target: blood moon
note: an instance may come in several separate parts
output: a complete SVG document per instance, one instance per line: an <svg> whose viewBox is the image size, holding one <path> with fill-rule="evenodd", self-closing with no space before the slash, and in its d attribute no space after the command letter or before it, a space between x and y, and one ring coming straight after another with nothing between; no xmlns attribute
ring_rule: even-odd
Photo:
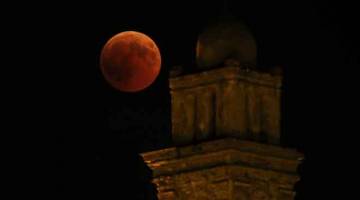
<svg viewBox="0 0 360 200"><path fill-rule="evenodd" d="M145 89L154 82L160 71L161 65L161 57L160 52L154 41L149 37L143 33L132 31L126 31L118 34L111 38L103 47L100 58L100 65L102 73L108 83L118 90L126 92L136 92Z"/></svg>

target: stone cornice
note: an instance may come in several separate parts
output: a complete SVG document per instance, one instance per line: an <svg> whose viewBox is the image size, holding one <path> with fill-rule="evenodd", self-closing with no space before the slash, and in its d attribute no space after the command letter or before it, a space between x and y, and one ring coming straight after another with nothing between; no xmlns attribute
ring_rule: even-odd
<svg viewBox="0 0 360 200"><path fill-rule="evenodd" d="M235 80L242 81L254 84L263 86L276 88L280 89L282 85L282 76L276 76L269 74L256 72L258 71L242 69L238 67L223 67L221 68L215 69L194 74L189 74L187 75L170 78L169 83L170 81L170 88L172 91L184 89L188 88L192 88L201 87L202 85L206 85L214 83L221 81L231 80Z"/></svg>
<svg viewBox="0 0 360 200"><path fill-rule="evenodd" d="M232 138L227 138L214 141L206 142L200 144L182 147L174 147L142 154L145 161L153 170L155 176L175 174L181 172L191 171L223 165L238 165L284 173L292 174L296 174L296 168L303 156L299 153L293 150L274 146L256 143L248 141L244 141Z"/></svg>

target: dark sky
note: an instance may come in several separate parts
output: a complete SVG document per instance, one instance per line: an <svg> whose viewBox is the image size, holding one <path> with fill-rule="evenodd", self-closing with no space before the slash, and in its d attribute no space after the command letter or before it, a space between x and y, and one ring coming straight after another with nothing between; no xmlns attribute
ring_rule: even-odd
<svg viewBox="0 0 360 200"><path fill-rule="evenodd" d="M87 51L83 65L70 66L77 69L69 69L69 74L73 71L81 72L80 83L75 86L73 99L75 103L73 117L77 120L73 122L80 128L60 136L59 140L66 152L61 162L67 171L74 172L79 169L84 178L76 178L64 175L61 179L59 189L65 196L81 188L85 193L97 195L110 194L118 199L151 199L153 189L149 183L149 172L138 153L171 146L170 123L170 100L168 84L168 75L170 67L181 64L186 67L194 63L197 36L207 23L223 13L223 1L149 1L145 2L135 1L127 4L120 3L114 4L98 3L90 10L89 15L81 15L77 17L79 35L84 35L92 43L79 48L80 53ZM297 148L307 156L301 172L303 179L298 189L300 198L309 197L310 190L305 185L316 180L311 174L317 169L311 164L312 152L310 145L313 135L322 130L317 118L323 118L327 108L322 104L327 99L312 95L320 93L329 94L336 85L336 70L349 71L356 67L358 48L355 42L357 35L354 31L356 18L355 9L352 5L325 2L321 3L304 2L254 1L229 1L228 12L246 22L254 34L258 44L258 65L263 68L279 65L284 66L284 92L282 145ZM102 47L109 38L118 33L127 30L140 31L150 36L157 43L162 55L162 67L161 72L155 83L145 90L137 93L124 93L116 91L105 82L99 70L99 56ZM121 197L131 194L135 196L126 198Z"/></svg>

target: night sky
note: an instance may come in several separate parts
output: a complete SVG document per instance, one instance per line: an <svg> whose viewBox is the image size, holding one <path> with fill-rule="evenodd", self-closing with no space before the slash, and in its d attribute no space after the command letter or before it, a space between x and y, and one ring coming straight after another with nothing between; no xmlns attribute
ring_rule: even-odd
<svg viewBox="0 0 360 200"><path fill-rule="evenodd" d="M97 195L103 199L138 199L155 199L155 190L150 183L151 173L142 160L139 153L171 146L170 98L168 85L169 71L173 65L182 65L186 68L193 67L195 60L195 48L197 36L207 24L223 14L223 1L189 1L143 2L135 1L131 3L114 5L99 2L87 15L78 17L80 35L87 34L89 44L78 52L91 52L85 56L84 64L72 66L75 70L69 68L69 73L81 71L81 78L73 91L74 96L70 97L74 102L72 117L77 127L59 136L59 142L65 150L59 165L66 171L60 176L58 191L66 198L73 192L79 192L90 195ZM328 100L311 94L331 94L336 86L336 71L340 69L344 71L353 69L357 64L358 47L355 43L355 9L352 5L324 3L263 1L229 1L227 12L241 19L249 26L257 41L258 47L258 67L264 69L278 65L284 66L284 85L282 135L282 146L296 148L305 154L306 159L299 169L302 179L297 188L299 199L310 199L313 188L309 185L318 181L319 168L315 166L316 158L312 145L314 135L321 133L325 124L319 124L318 119L329 117L328 108L322 103ZM99 58L101 49L108 39L120 32L128 30L140 31L150 36L158 45L162 58L162 68L159 76L153 84L145 90L137 93L124 93L114 90L102 77L99 67ZM86 23L86 31L81 29Z"/></svg>

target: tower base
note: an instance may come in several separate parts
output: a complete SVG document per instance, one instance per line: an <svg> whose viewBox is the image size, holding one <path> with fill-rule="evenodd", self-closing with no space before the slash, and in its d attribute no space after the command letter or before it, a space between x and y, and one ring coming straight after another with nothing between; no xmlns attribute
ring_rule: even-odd
<svg viewBox="0 0 360 200"><path fill-rule="evenodd" d="M159 200L206 200L261 199L277 199L281 200L290 199L294 199L295 193L293 188L299 178L296 171L303 155L293 150L270 145L241 140L233 138L225 138L182 147L174 147L142 154L145 161L153 171L154 182L157 186Z"/></svg>

